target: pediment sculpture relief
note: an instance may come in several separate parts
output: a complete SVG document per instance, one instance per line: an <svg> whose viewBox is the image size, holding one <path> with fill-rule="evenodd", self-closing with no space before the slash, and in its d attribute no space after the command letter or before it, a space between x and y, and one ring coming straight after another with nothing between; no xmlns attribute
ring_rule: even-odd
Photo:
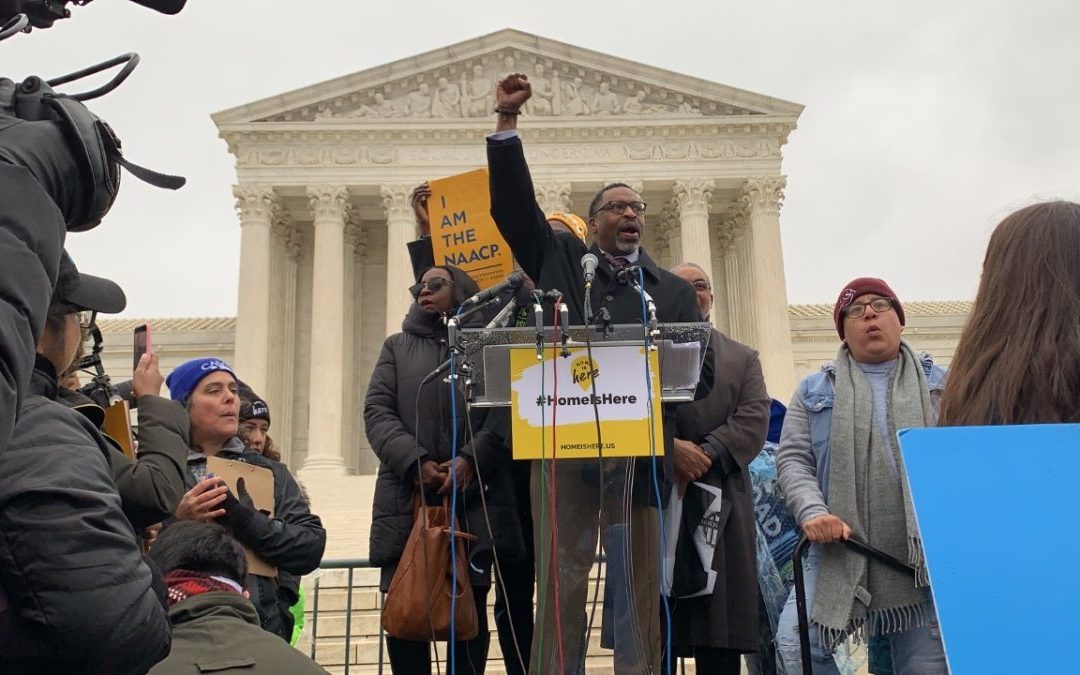
<svg viewBox="0 0 1080 675"><path fill-rule="evenodd" d="M275 120L394 119L403 118L418 119L486 118L492 113L494 84L507 69L516 69L528 75L533 88L533 95L524 112L535 117L627 116L711 116L751 113L746 110L720 102L704 100L681 93L590 70L579 65L508 52L488 55L366 90L335 101L323 102L304 111L277 116Z"/></svg>

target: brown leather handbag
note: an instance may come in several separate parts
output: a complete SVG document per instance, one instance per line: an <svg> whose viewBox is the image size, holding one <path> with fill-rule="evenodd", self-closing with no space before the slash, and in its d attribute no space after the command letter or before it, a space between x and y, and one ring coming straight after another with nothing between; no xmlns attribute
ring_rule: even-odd
<svg viewBox="0 0 1080 675"><path fill-rule="evenodd" d="M382 625L388 634L399 639L417 641L446 640L450 638L451 594L456 596L454 631L456 641L473 640L478 634L478 618L466 560L465 540L476 541L476 536L458 530L456 521L454 532L456 549L457 585L454 589L451 561L450 534L450 511L448 499L440 506L427 506L418 497L414 502L414 524L386 596L382 612Z"/></svg>

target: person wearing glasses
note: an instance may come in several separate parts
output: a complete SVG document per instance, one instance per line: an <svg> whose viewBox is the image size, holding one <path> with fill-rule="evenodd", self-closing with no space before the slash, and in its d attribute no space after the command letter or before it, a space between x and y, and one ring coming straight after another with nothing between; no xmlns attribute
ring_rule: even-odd
<svg viewBox="0 0 1080 675"><path fill-rule="evenodd" d="M474 409L466 416L463 378L453 379L456 408L451 404L452 391L444 373L430 377L449 357L447 323L464 301L479 291L477 284L461 269L448 265L429 268L410 290L415 300L402 324L402 332L387 337L370 379L364 406L365 430L372 449L380 461L373 501L369 554L372 565L381 568L380 591L388 592L414 522L413 502L418 492L428 504L438 505L451 495L455 477L459 493L457 517L459 528L479 538L467 544L468 566L478 618L479 635L471 640L455 642L455 672L463 675L484 673L489 645L486 598L490 582L493 545L501 557L522 557L523 549L505 450L485 426L486 410ZM387 636L387 648L392 672L401 675L421 675L431 672L430 643ZM476 313L462 320L462 327L482 327L483 321Z"/></svg>
<svg viewBox="0 0 1080 675"><path fill-rule="evenodd" d="M703 513L714 497L700 485L721 489L719 535L711 559L693 570L718 570L711 592L704 593L677 572L681 568L677 560L672 597L672 651L677 656L694 657L698 672L719 675L738 675L741 671L740 654L757 652L760 642L759 632L755 518L748 466L761 451L769 426L771 400L767 391L757 351L713 329L711 343L714 347L716 381L707 398L678 407L673 457L675 481L684 498L684 526L695 532L702 521L694 521L686 514ZM695 289L703 320L708 320L713 302L711 280L699 265L684 262L671 270Z"/></svg>
<svg viewBox="0 0 1080 675"><path fill-rule="evenodd" d="M87 418L58 400L58 375L70 366L94 312L117 313L127 304L122 290L109 280L80 273L65 253L39 345L29 393L23 401L9 445L0 452L0 605L0 672L7 674L58 672L141 674L169 653L170 638L161 579L141 559L138 537L125 515L114 479L109 444Z"/></svg>
<svg viewBox="0 0 1080 675"><path fill-rule="evenodd" d="M589 572L592 568L600 526L607 537L635 542L628 549L615 543L620 565L632 576L613 581L614 566L609 569L606 607L624 609L603 612L608 622L618 613L623 620L601 642L614 647L616 672L661 672L660 630L661 603L658 554L659 522L649 460L604 459L604 487L598 474L597 459L556 461L558 537L536 528L536 557L551 556L551 539L556 539L557 584L552 577L552 564L538 581L541 592L530 662L530 673L583 673L588 641L586 625ZM510 74L496 85L495 132L486 140L492 215L520 266L540 289L562 291L572 325L586 324L582 256L591 251L599 260L591 290L591 306L596 317L607 316L613 324L642 322L641 295L617 276L619 271L635 265L656 305L660 322L699 322L701 318L693 287L656 264L642 247L647 203L628 183L613 182L598 190L588 206L587 224L594 243L590 246L577 237L553 232L538 204L517 127L522 107L531 96L531 86L525 74ZM674 407L664 405L664 463L669 461L674 429ZM538 461L533 468L533 514L551 505L539 502L541 480ZM712 383L712 356L705 355L700 395L704 397ZM545 325L553 324L553 308L545 307ZM621 628L629 622L634 625L629 633ZM661 469L670 477L670 466ZM600 524L601 499L604 523Z"/></svg>
<svg viewBox="0 0 1080 675"><path fill-rule="evenodd" d="M841 342L835 361L802 380L790 403L784 423L777 460L778 480L790 511L812 544L804 564L814 674L838 674L832 652L854 632L871 639L888 639L895 675L936 675L948 672L906 475L896 436L897 429L931 426L935 423L945 372L926 354L918 354L901 338L905 323L904 309L893 290L882 279L863 277L846 284L834 305L834 320ZM794 590L779 618L776 646L787 672L802 672ZM853 537L918 568L916 579L849 550L842 542Z"/></svg>

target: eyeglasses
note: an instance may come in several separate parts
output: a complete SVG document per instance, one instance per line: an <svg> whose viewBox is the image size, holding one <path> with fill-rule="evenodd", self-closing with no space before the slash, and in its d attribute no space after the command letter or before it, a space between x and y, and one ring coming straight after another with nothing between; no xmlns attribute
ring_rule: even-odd
<svg viewBox="0 0 1080 675"><path fill-rule="evenodd" d="M893 309L893 302L890 298L878 297L867 302L859 303L853 303L844 308L843 311L846 317L856 319L864 315L866 306L870 306L876 313L881 313Z"/></svg>
<svg viewBox="0 0 1080 675"><path fill-rule="evenodd" d="M635 214L640 216L645 213L647 206L646 202L638 201L611 201L600 206L590 215L594 215L599 212L605 210L615 214L623 214L628 207L632 209Z"/></svg>
<svg viewBox="0 0 1080 675"><path fill-rule="evenodd" d="M96 311L85 310L77 313L77 318L81 329L85 331L90 329L94 324L96 317Z"/></svg>
<svg viewBox="0 0 1080 675"><path fill-rule="evenodd" d="M419 298L425 287L432 293L436 293L446 286L451 285L452 281L442 277L434 277L425 281L421 281L408 288L415 300Z"/></svg>
<svg viewBox="0 0 1080 675"><path fill-rule="evenodd" d="M697 290L707 291L711 290L711 285L709 281L702 279L694 280L691 285Z"/></svg>

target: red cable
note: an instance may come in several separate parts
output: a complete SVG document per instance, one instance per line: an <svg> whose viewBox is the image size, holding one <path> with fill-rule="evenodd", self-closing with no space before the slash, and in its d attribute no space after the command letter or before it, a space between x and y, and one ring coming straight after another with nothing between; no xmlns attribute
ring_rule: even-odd
<svg viewBox="0 0 1080 675"><path fill-rule="evenodd" d="M556 414L558 403L557 389L558 341L560 300L555 302L554 309L554 325L552 347L553 400L552 411L552 460L550 466L550 479L551 483L550 506L552 526L551 559L552 563L549 571L552 575L553 581L555 619L557 652L559 663L559 673L565 673L565 662L561 623L557 555L558 546L557 493L556 451L557 447L556 438Z"/></svg>

